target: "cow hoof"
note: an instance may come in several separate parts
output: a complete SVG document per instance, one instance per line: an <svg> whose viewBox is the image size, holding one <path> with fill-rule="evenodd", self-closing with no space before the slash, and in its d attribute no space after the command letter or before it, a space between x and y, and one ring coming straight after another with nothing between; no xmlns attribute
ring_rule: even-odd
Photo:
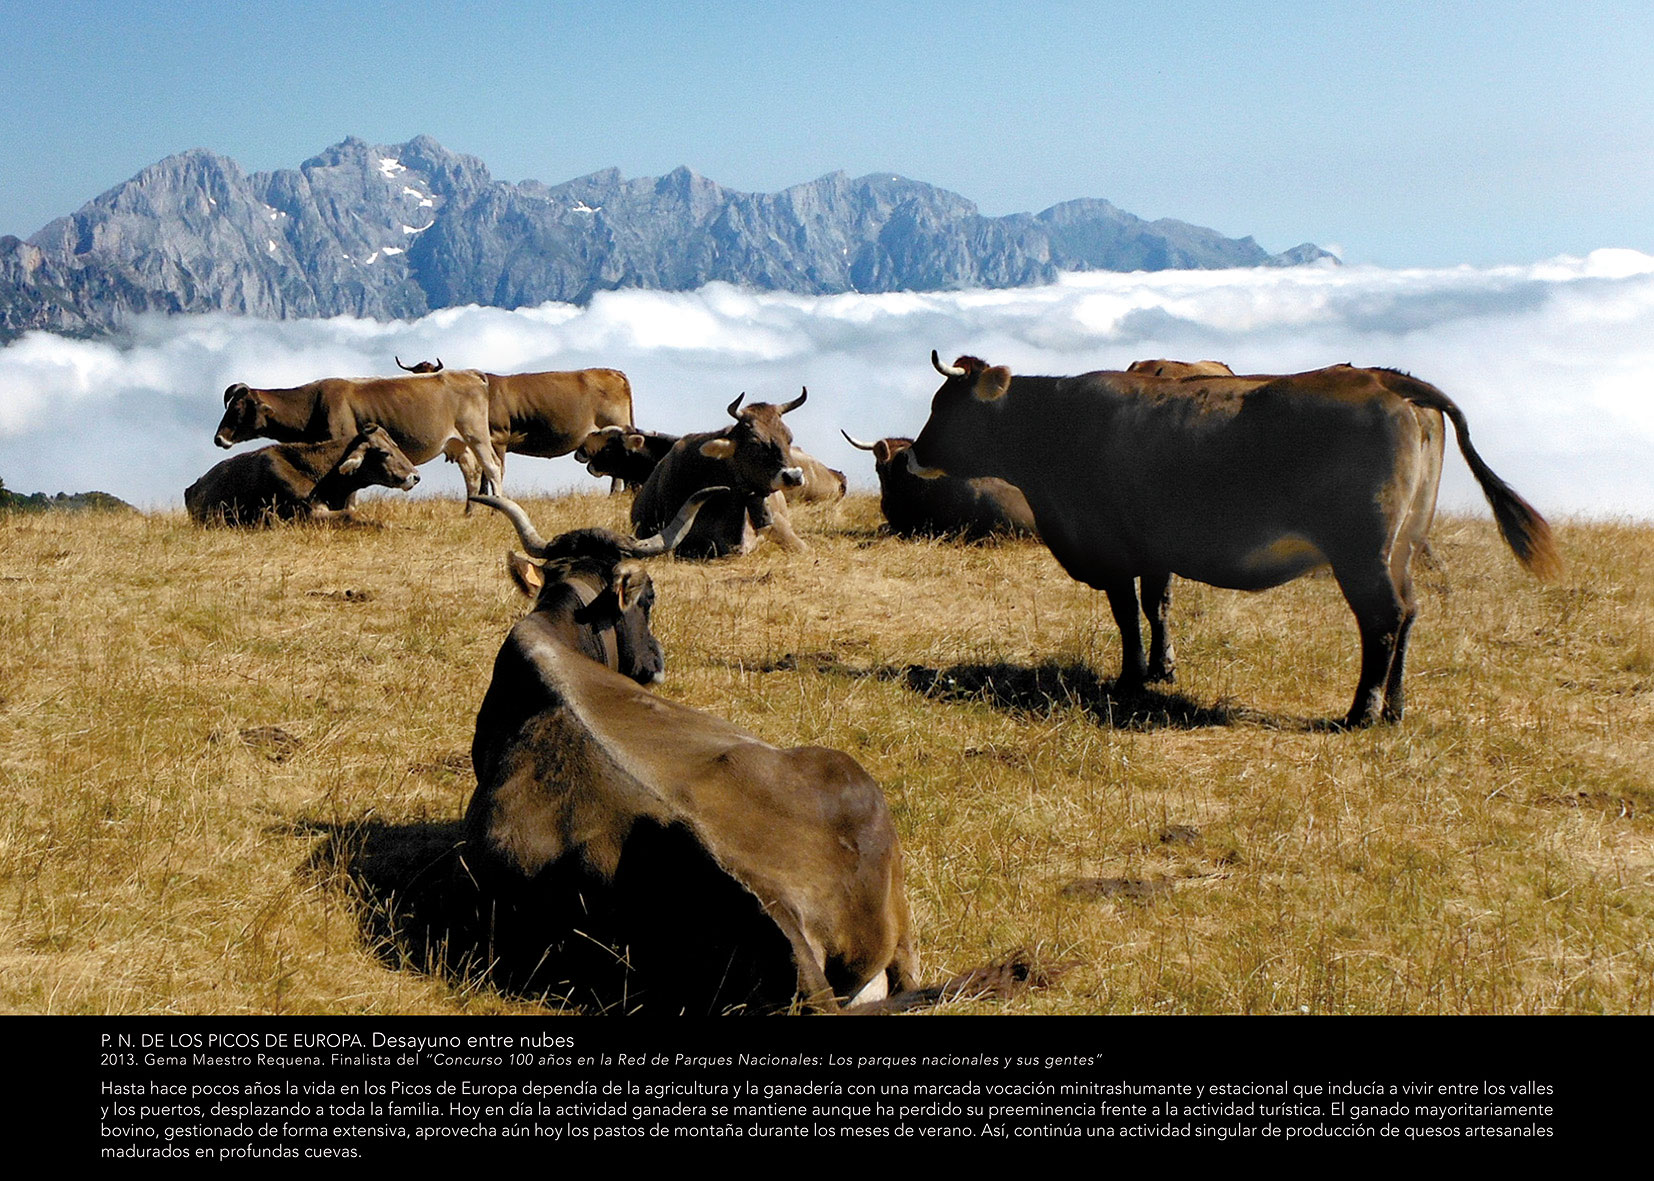
<svg viewBox="0 0 1654 1181"><path fill-rule="evenodd" d="M1380 719L1377 712L1367 711L1357 712L1352 710L1340 721L1333 724L1334 729L1342 731L1358 730L1370 727Z"/></svg>

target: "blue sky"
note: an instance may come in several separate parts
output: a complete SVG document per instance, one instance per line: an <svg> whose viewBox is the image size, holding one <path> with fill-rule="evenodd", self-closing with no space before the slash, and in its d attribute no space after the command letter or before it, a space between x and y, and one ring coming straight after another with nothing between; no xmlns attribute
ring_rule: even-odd
<svg viewBox="0 0 1654 1181"><path fill-rule="evenodd" d="M1077 196L1105 197L1142 217L1176 216L1281 250L1306 239L1340 249L1348 260L1392 267L1524 262L1611 246L1654 251L1654 5L1569 3L939 3L893 0L867 4L627 3L203 3L190 0L0 0L0 232L25 236L160 158L194 146L215 149L252 170L291 167L349 134L389 144L423 133L483 159L498 179L559 182L612 164L628 175L658 175L682 163L731 188L770 191L833 171L900 173L957 190L991 214L1037 209Z"/></svg>

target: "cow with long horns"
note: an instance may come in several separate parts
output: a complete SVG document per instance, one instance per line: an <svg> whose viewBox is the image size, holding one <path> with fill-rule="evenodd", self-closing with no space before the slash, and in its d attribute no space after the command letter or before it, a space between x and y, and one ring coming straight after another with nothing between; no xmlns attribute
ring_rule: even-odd
<svg viewBox="0 0 1654 1181"><path fill-rule="evenodd" d="M465 865L500 903L496 913L505 938L541 940L529 961L543 964L540 986L559 986L577 1003L669 1014L786 1007L796 996L815 1009L872 1001L912 986L917 964L903 884L901 850L884 796L867 772L846 753L819 747L778 748L719 718L656 696L640 686L658 679L662 661L648 624L654 591L639 559L671 551L725 489L706 488L690 498L658 535L641 541L589 527L543 541L522 509L500 498L480 499L509 517L541 574L533 610L514 626L499 654L478 716L472 755L478 786L466 812Z"/></svg>
<svg viewBox="0 0 1654 1181"><path fill-rule="evenodd" d="M789 551L798 553L808 548L793 529L782 490L802 486L805 472L792 460L792 434L782 417L806 403L807 389L798 398L784 404L756 403L741 408L744 394L735 398L726 411L736 422L718 431L694 433L680 438L654 470L634 501L630 520L639 531L657 530L687 497L702 488L721 485L731 489L707 505L677 552L681 558L710 558L749 552L765 534Z"/></svg>
<svg viewBox="0 0 1654 1181"><path fill-rule="evenodd" d="M1172 680L1175 662L1164 619L1172 574L1233 589L1262 590L1329 565L1357 620L1363 650L1358 685L1343 724L1357 726L1403 717L1405 647L1418 610L1409 567L1433 520L1443 455L1445 418L1453 424L1461 451L1489 501L1501 534L1524 567L1543 579L1561 570L1552 534L1543 517L1492 472L1471 445L1463 411L1436 387L1395 371L1342 365L1297 375L1163 378L1141 373L1098 372L1072 377L1020 377L970 356L945 367L933 351L932 364L946 378L909 456L916 473L1005 478L1025 493L1044 542L1070 575L1106 593L1122 638L1122 685L1130 690L1149 679ZM1139 577L1152 638L1146 660L1137 623Z"/></svg>

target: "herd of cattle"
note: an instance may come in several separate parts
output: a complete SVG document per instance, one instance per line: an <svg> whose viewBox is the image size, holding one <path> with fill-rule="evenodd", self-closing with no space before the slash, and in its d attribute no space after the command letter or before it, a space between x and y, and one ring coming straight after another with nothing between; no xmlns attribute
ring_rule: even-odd
<svg viewBox="0 0 1654 1181"><path fill-rule="evenodd" d="M807 548L788 519L788 501L842 497L846 480L796 447L784 417L806 402L729 404L730 426L678 437L637 429L626 376L610 369L505 376L397 361L408 377L323 380L287 390L231 385L215 440L224 447L262 436L279 442L221 462L186 491L188 512L199 522L245 525L348 513L354 493L370 485L412 488L416 465L443 454L460 464L470 498L508 517L528 554L510 572L534 605L503 644L477 719L472 755L478 786L466 813L465 869L506 910L539 916L553 971L600 996L590 977L620 962L628 1007L705 1012L739 1007L891 1010L934 999L949 986L919 989L897 837L880 787L850 755L822 747L778 748L720 719L653 694L664 656L648 625L655 594L642 560L667 553L695 559L746 553L765 535L789 551ZM1218 362L1149 361L1075 377L1019 377L968 355L947 366L931 355L944 380L918 438L846 439L875 457L884 514L894 534L1037 535L1072 576L1106 593L1122 639L1121 692L1176 676L1167 622L1172 575L1230 588L1259 591L1329 565L1358 623L1362 656L1354 700L1342 722L1351 727L1402 718L1405 651L1417 608L1409 569L1434 518L1447 420L1516 558L1540 578L1561 567L1547 522L1490 470L1472 446L1463 412L1437 388L1396 371L1339 366L1295 375L1237 375ZM594 526L543 539L523 509L500 493L507 452L550 457L573 453L593 473L634 489L631 538ZM1148 617L1148 652L1139 633L1138 609Z"/></svg>

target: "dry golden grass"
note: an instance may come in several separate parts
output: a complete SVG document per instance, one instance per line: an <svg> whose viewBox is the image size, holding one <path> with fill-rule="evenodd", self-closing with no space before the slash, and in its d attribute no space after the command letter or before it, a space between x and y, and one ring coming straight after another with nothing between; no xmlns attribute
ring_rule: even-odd
<svg viewBox="0 0 1654 1181"><path fill-rule="evenodd" d="M1182 677L1174 695L1111 699L1118 647L1104 599L1067 578L1039 544L972 547L880 537L874 500L799 514L813 551L703 564L656 562L656 629L668 651L667 695L725 716L778 744L819 743L850 751L883 784L906 848L908 888L928 980L1026 946L1045 964L1078 963L1051 988L1010 1004L951 1005L951 1012L1649 1012L1654 1006L1654 529L1622 524L1564 524L1565 576L1548 587L1523 576L1484 520L1440 521L1412 649L1407 721L1359 733L1328 732L1354 690L1355 625L1331 580L1312 578L1257 596L1178 582L1173 606ZM354 864L368 840L408 890L443 850L470 794L469 739L496 649L521 608L502 572L510 528L491 514L465 519L455 501L376 501L365 512L383 528L207 532L178 515L0 516L0 935L0 1009L34 1013L441 1013L537 1010L470 973L426 970L431 950L398 938L366 900ZM527 504L543 532L624 520L625 501L589 496Z"/></svg>

